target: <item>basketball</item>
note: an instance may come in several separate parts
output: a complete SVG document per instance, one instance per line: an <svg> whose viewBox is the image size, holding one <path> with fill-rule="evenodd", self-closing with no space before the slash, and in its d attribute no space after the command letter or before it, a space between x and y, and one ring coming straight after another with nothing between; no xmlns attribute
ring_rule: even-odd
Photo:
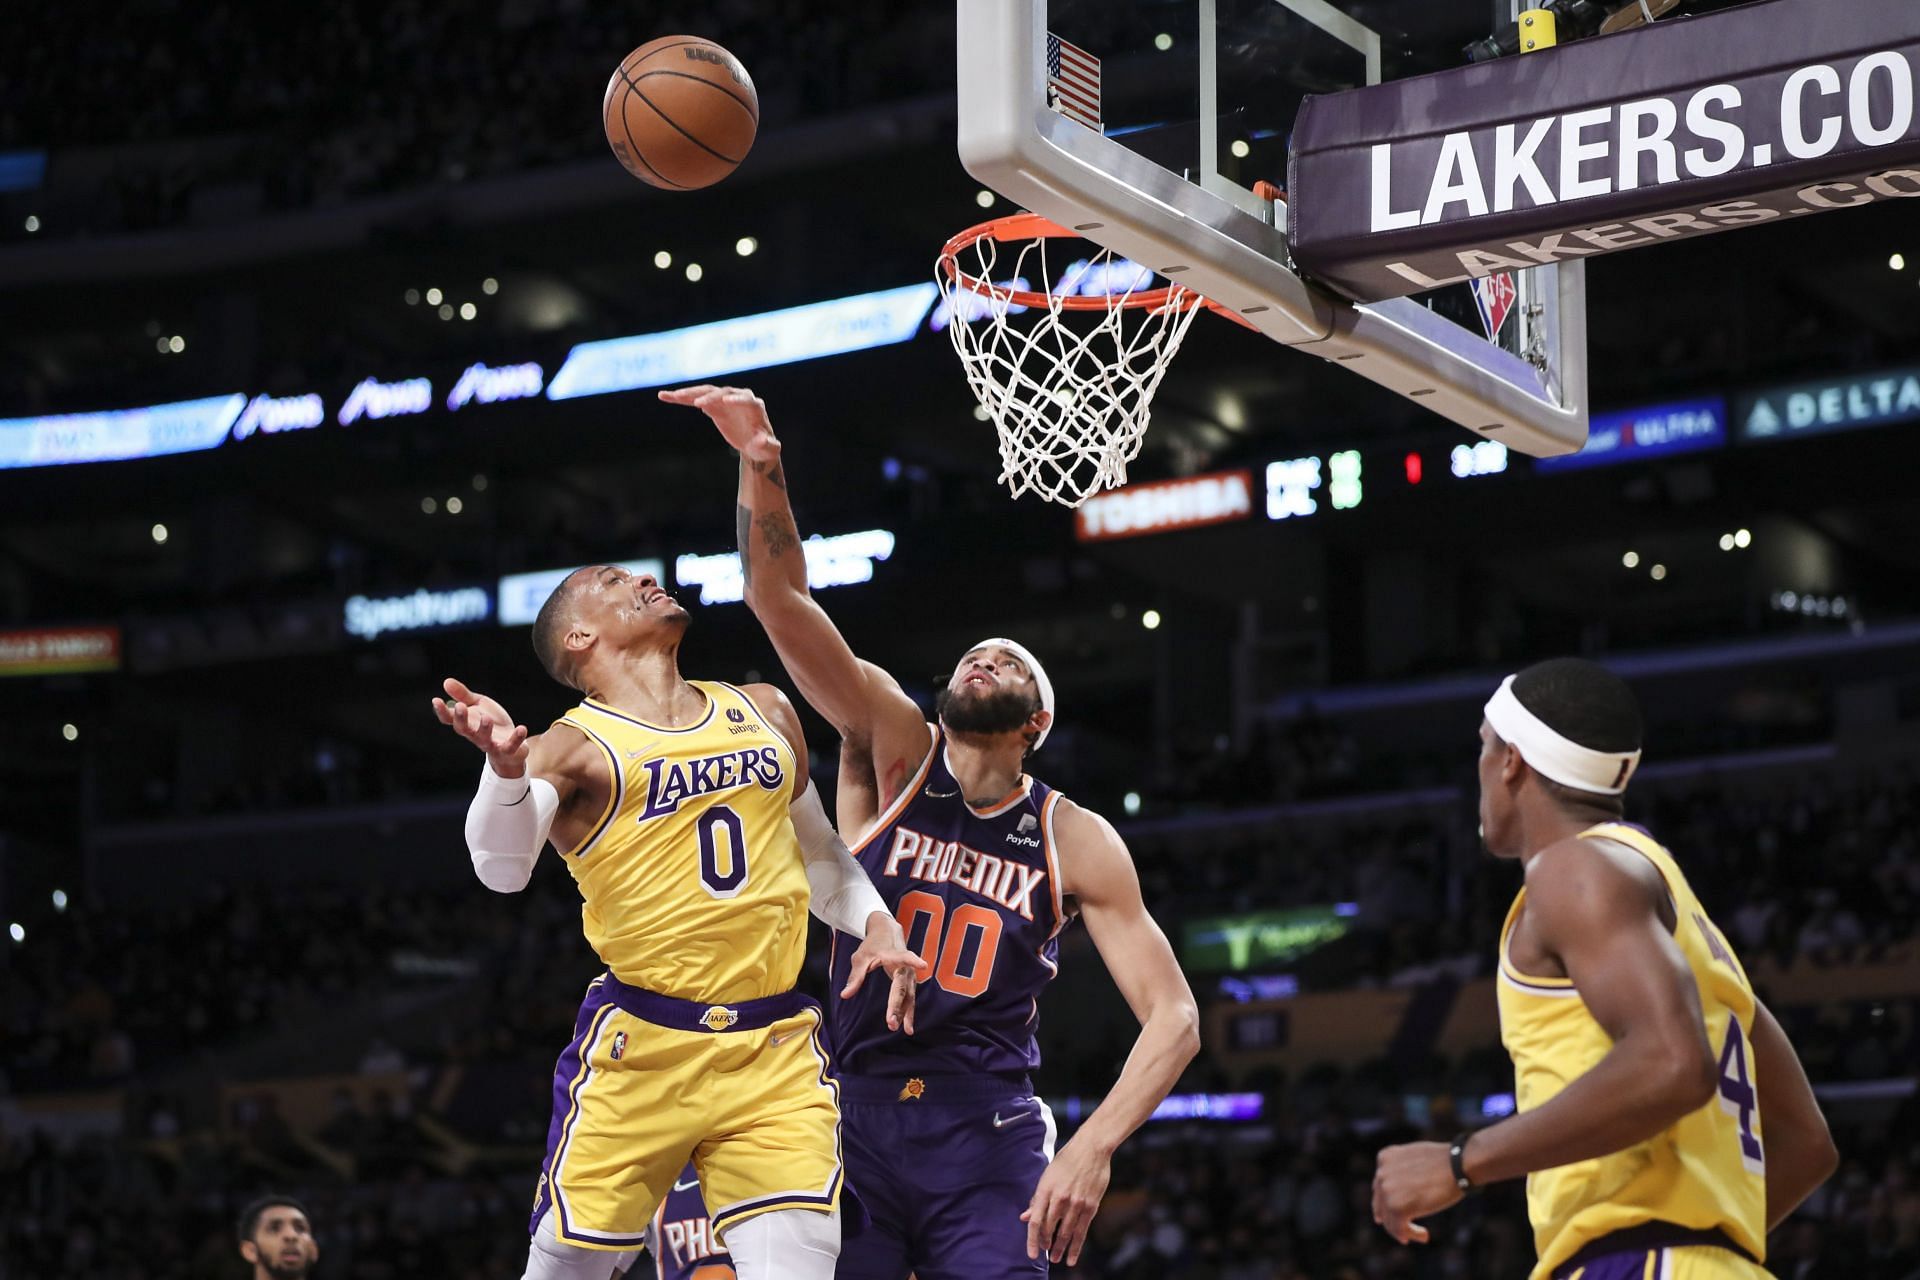
<svg viewBox="0 0 1920 1280"><path fill-rule="evenodd" d="M614 154L631 174L652 185L672 191L705 188L725 178L741 163L754 142L758 121L758 99L752 80L739 60L720 45L698 37L675 35L654 39L631 52L612 75L603 99L603 127Z"/></svg>

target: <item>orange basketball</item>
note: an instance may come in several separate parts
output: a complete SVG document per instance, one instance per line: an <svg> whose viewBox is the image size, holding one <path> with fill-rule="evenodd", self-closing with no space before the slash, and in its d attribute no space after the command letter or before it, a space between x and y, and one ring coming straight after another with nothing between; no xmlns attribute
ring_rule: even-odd
<svg viewBox="0 0 1920 1280"><path fill-rule="evenodd" d="M603 99L603 126L613 152L630 173L655 186L677 191L703 188L724 179L744 159L754 140L758 121L758 100L752 81L742 64L723 47L696 36L665 36L634 49L612 76Z"/></svg>

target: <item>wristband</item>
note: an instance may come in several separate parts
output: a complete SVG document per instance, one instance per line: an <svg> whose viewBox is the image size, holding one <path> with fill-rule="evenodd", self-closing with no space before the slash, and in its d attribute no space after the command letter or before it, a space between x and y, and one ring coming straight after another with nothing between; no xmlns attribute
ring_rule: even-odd
<svg viewBox="0 0 1920 1280"><path fill-rule="evenodd" d="M1454 1139L1449 1148L1449 1159L1451 1172L1458 1188L1463 1193L1470 1193L1480 1189L1471 1180L1465 1171L1464 1158L1467 1145L1472 1135L1470 1132L1463 1132Z"/></svg>

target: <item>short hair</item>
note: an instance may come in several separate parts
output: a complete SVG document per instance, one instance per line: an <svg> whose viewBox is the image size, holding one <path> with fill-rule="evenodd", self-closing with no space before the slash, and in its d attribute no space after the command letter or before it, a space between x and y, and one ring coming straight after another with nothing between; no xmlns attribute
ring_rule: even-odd
<svg viewBox="0 0 1920 1280"><path fill-rule="evenodd" d="M237 1221L237 1236L239 1243L251 1242L260 1219L268 1209L279 1207L286 1207L296 1210L311 1221L311 1216L301 1202L291 1196L271 1194L259 1197L248 1203L242 1210Z"/></svg>
<svg viewBox="0 0 1920 1280"><path fill-rule="evenodd" d="M1515 676L1512 688L1515 698L1539 720L1568 740L1596 751L1628 753L1642 748L1643 723L1638 701L1629 686L1615 674L1593 662L1571 657L1547 660L1524 669ZM1569 787L1536 773L1541 786L1561 805L1603 810L1617 816L1624 813L1623 797Z"/></svg>
<svg viewBox="0 0 1920 1280"><path fill-rule="evenodd" d="M575 570L562 579L538 610L532 629L532 645L543 667L556 682L576 688L570 656L564 646L564 638L574 599L578 589L577 580L580 570Z"/></svg>
<svg viewBox="0 0 1920 1280"><path fill-rule="evenodd" d="M1526 668L1516 675L1511 689L1516 699L1536 717L1569 741L1596 751L1628 753L1642 749L1643 722L1637 699L1627 684L1608 669L1584 659L1568 657L1548 660Z"/></svg>

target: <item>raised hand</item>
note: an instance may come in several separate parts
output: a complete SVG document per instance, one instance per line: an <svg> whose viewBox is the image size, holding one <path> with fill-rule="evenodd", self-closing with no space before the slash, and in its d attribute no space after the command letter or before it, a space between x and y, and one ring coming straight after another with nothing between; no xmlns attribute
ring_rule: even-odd
<svg viewBox="0 0 1920 1280"><path fill-rule="evenodd" d="M457 679L449 678L442 684L448 698L432 700L435 717L485 754L493 771L504 779L523 776L526 769L529 733L525 726L517 725L497 701L472 691Z"/></svg>
<svg viewBox="0 0 1920 1280"><path fill-rule="evenodd" d="M730 446L754 463L765 465L778 461L781 443L776 439L763 401L749 389L699 385L658 392L659 398L667 403L698 408L710 417Z"/></svg>

